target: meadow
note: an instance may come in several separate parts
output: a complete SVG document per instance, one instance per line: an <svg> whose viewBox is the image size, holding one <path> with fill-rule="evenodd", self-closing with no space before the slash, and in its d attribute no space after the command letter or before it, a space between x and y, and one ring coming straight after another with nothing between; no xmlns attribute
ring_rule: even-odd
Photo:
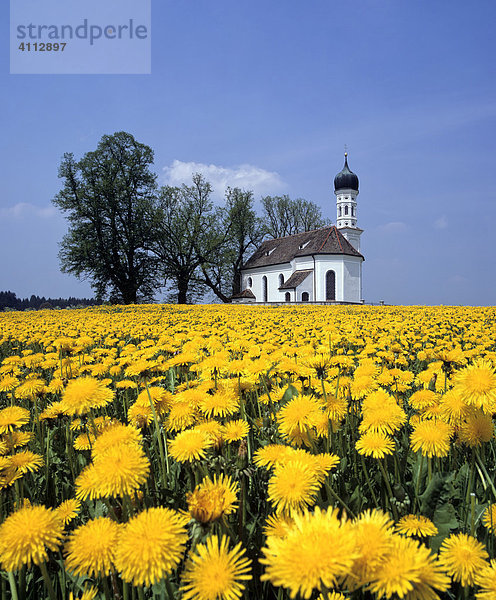
<svg viewBox="0 0 496 600"><path fill-rule="evenodd" d="M496 412L496 308L442 307L292 306L277 307L140 305L0 314L0 535L1 599L191 600L386 599L431 600L438 598L496 600L496 463L493 416Z"/></svg>

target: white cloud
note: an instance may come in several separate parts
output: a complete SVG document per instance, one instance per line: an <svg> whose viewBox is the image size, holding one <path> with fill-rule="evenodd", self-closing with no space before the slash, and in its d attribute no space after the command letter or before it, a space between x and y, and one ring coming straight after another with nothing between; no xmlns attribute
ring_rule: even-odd
<svg viewBox="0 0 496 600"><path fill-rule="evenodd" d="M445 215L443 215L437 219L434 223L434 227L437 229L446 229L448 226L448 222Z"/></svg>
<svg viewBox="0 0 496 600"><path fill-rule="evenodd" d="M27 218L40 218L44 219L51 218L59 213L53 205L44 205L40 206L29 203L22 202L11 206L0 208L0 218L5 219L12 219L21 220Z"/></svg>
<svg viewBox="0 0 496 600"><path fill-rule="evenodd" d="M406 230L407 226L404 222L398 221L400 222L390 222L383 225L379 227L379 231L386 233L400 233Z"/></svg>
<svg viewBox="0 0 496 600"><path fill-rule="evenodd" d="M207 164L174 160L172 164L163 168L163 183L175 186L183 184L190 185L192 180L192 174L201 173L212 186L214 197L222 198L227 187L236 187L246 190L252 190L256 199L260 195L273 195L285 191L286 185L277 172L271 172L250 164L244 164L232 167L227 167L211 164Z"/></svg>

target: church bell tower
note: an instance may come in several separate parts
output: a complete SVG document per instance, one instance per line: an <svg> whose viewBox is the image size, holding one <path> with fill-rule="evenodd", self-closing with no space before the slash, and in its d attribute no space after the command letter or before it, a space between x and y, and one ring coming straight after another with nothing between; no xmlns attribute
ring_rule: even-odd
<svg viewBox="0 0 496 600"><path fill-rule="evenodd" d="M345 152L345 161L343 169L334 177L334 192L336 196L337 212L336 226L342 234L352 245L358 251L360 251L360 237L363 230L357 227L357 197L359 193L359 181L357 175L350 170L348 165L347 152Z"/></svg>

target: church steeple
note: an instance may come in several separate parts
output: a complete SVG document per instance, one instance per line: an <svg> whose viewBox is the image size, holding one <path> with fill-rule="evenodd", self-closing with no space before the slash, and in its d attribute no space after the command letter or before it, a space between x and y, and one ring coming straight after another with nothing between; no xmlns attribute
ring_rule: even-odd
<svg viewBox="0 0 496 600"><path fill-rule="evenodd" d="M345 151L345 161L343 169L334 177L334 192L336 196L337 216L336 223L337 227L348 241L354 246L356 250L360 251L360 237L362 230L357 227L357 197L359 193L359 183L358 176L349 169L348 162L348 153Z"/></svg>

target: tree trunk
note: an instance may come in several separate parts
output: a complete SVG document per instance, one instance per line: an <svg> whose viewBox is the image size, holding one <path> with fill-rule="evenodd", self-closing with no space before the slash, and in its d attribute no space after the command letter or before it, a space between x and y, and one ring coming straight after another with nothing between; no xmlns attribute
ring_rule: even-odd
<svg viewBox="0 0 496 600"><path fill-rule="evenodd" d="M188 281L183 280L179 280L178 283L178 304L186 304L187 302Z"/></svg>

